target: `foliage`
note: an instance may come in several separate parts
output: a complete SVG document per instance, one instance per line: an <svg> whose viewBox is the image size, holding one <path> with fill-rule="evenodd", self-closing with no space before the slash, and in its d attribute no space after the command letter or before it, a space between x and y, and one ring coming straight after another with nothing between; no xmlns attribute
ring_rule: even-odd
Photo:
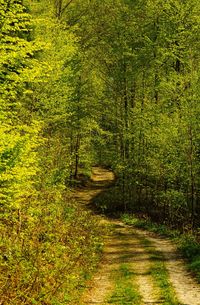
<svg viewBox="0 0 200 305"><path fill-rule="evenodd" d="M71 302L72 293L95 264L98 245L96 223L73 203L68 193L73 184L90 173L92 164L100 164L111 167L118 178L114 200L109 202L110 192L105 195L104 201L99 204L102 210L113 211L138 211L170 226L193 231L199 228L200 160L199 53L199 0L138 1L116 0L114 6L111 0L96 1L39 0L0 0L0 196L2 212L1 231L3 256L3 292L5 304L54 304ZM194 253L195 261L191 266L195 271L199 268L199 257Z"/></svg>
<svg viewBox="0 0 200 305"><path fill-rule="evenodd" d="M23 215L21 221L21 230L17 235L12 233L4 235L2 240L3 258L2 266L3 270L3 282L2 289L3 301L7 304L11 304L14 300L16 304L32 304L33 300L37 304L53 304L57 302L64 305L68 299L72 301L78 297L80 284L84 284L85 277L90 274L97 262L97 256L96 254L99 250L98 227L96 221L91 218L89 214L80 210L75 203L66 204L67 197L63 200L57 201L56 194L50 198L43 198L45 204L41 207L42 201L38 207L36 202L30 209L29 214Z"/></svg>
<svg viewBox="0 0 200 305"><path fill-rule="evenodd" d="M189 263L189 269L195 274L196 274L198 280L200 283L200 245L194 237L194 236L189 235L185 235L180 239L179 246L180 251L183 253L184 257L186 257Z"/></svg>
<svg viewBox="0 0 200 305"><path fill-rule="evenodd" d="M77 60L77 40L74 34L57 21L53 15L53 3L33 1L26 1L29 9L20 1L2 1L0 9L1 18L0 31L1 39L0 80L1 84L0 107L0 118L1 122L0 133L0 174L1 222L1 250L3 254L1 262L2 271L1 276L2 302L6 304L66 304L66 302L76 302L80 291L80 287L90 275L98 260L98 254L100 250L99 237L99 229L95 219L88 213L79 208L69 195L66 187L75 163L76 152L71 127L76 131L77 109L71 103L77 89L75 81L79 72L73 65ZM91 127L88 120L79 127L84 136L90 133ZM88 139L81 147L83 156L90 143ZM88 164L88 159L84 156L84 164Z"/></svg>
<svg viewBox="0 0 200 305"><path fill-rule="evenodd" d="M199 22L198 13L200 8L198 1L158 1L117 1L114 8L110 0L106 0L101 3L92 0L90 4L82 4L86 9L90 6L89 10L81 15L77 31L82 47L88 55L87 60L92 61L94 71L101 82L101 94L97 96L101 103L98 109L101 115L97 119L101 132L95 135L93 142L97 151L96 156L100 163L112 167L118 179L124 210L140 210L153 216L178 227L190 225L194 228L199 226L198 220L199 210L199 118L200 110L198 101L199 97L199 42ZM71 20L77 20L75 10L81 9L74 2L73 11L69 13ZM96 66L99 70L97 75Z"/></svg>

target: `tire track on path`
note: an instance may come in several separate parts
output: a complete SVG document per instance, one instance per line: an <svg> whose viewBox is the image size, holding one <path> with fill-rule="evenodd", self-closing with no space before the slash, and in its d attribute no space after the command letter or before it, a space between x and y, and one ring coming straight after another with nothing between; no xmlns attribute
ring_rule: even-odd
<svg viewBox="0 0 200 305"><path fill-rule="evenodd" d="M157 236L153 236L148 232L134 228L124 224L120 221L101 217L100 222L107 227L113 227L108 233L104 240L105 245L101 262L99 266L98 271L90 282L88 288L84 293L80 301L80 305L89 305L98 304L105 305L109 304L108 299L115 287L114 271L117 271L123 263L128 264L131 269L134 273L139 292L142 297L141 305L155 305L164 304L160 299L160 292L158 287L156 287L149 271L153 263L150 258L148 253L141 243L142 238L148 239L156 249L160 251L163 255L168 273L169 273L169 278L181 305L200 305L200 287L186 270L185 264L178 254L174 245L169 240L163 239ZM82 204L88 205L94 197L103 191L114 179L113 173L105 169L97 167L93 169L92 184L85 189L77 190L74 197Z"/></svg>
<svg viewBox="0 0 200 305"><path fill-rule="evenodd" d="M83 295L81 300L81 304L86 304L90 305L95 304L108 304L107 300L109 296L114 289L115 284L114 271L119 270L120 266L125 263L129 265L129 266L136 276L139 290L143 300L143 304L158 304L154 293L155 289L153 286L150 276L148 272L150 265L149 258L144 249L140 245L140 243L132 228L131 229L120 221L102 218L101 223L112 228L104 240L105 245L101 262L99 266L98 271L91 281L87 290ZM85 205L89 204L93 197L102 191L107 185L113 181L114 177L111 171L99 168L94 168L92 179L94 183L91 188L76 190L76 200Z"/></svg>
<svg viewBox="0 0 200 305"><path fill-rule="evenodd" d="M187 271L184 260L182 259L175 246L171 241L165 238L162 238L158 236L154 236L149 232L135 229L136 233L140 236L149 240L152 244L157 250L161 251L164 257L166 268L168 272L171 283L181 304L186 305L200 305L200 286L188 271Z"/></svg>

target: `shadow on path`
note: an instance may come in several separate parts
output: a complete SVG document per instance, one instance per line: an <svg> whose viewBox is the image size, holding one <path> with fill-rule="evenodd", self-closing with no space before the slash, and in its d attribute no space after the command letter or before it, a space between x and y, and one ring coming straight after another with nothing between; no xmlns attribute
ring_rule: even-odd
<svg viewBox="0 0 200 305"><path fill-rule="evenodd" d="M150 240L155 250L163 254L154 260L164 261L169 275L170 281L181 304L196 305L200 305L200 289L199 287L185 269L185 265L176 250L176 248L170 241L155 235L155 236L146 231L140 230L124 224L119 220L119 216L123 209L123 199L118 188L115 177L111 171L97 167L93 169L92 180L86 188L79 189L75 194L76 199L94 214L105 216L101 218L112 226L112 232L105 239L105 244L103 256L99 269L92 282L90 288L86 293L83 300L83 304L107 304L106 299L108 295L114 288L114 284L111 275L113 271L119 269L121 264L129 264L137 279L138 287L140 293L143 297L143 304L163 304L159 300L159 296L153 284L149 273L149 269L153 261L149 256L148 245L144 246L140 243L144 238Z"/></svg>

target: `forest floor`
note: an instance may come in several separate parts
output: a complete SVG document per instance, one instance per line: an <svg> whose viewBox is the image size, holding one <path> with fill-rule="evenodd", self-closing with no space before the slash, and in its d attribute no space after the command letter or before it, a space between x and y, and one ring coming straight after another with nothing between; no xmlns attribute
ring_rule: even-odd
<svg viewBox="0 0 200 305"><path fill-rule="evenodd" d="M187 270L185 262L177 251L175 245L169 240L144 230L140 230L125 224L122 221L100 216L100 221L105 228L104 247L102 258L96 273L89 283L80 301L81 305L89 305L98 304L105 305L109 304L124 305L145 305L143 304L154 305L164 304L167 305L200 305L200 287ZM105 190L114 178L112 172L101 168L95 167L93 170L92 183L87 187L76 191L75 196L79 202L89 207L93 198Z"/></svg>

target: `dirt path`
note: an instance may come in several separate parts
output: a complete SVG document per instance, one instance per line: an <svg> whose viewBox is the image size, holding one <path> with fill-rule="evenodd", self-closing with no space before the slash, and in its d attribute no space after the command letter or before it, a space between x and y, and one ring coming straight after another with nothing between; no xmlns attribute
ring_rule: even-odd
<svg viewBox="0 0 200 305"><path fill-rule="evenodd" d="M135 229L135 232L151 241L155 248L163 253L166 267L169 273L170 279L175 290L178 298L182 305L200 305L200 287L192 277L191 275L186 269L184 261L177 252L175 245L169 240L158 237L152 237L150 233Z"/></svg>
<svg viewBox="0 0 200 305"><path fill-rule="evenodd" d="M141 297L139 305L156 305L160 304L175 305L200 305L200 287L186 270L184 263L177 253L174 245L168 240L153 236L148 232L136 229L126 225L120 221L108 219L102 217L100 221L110 228L105 239L105 245L102 260L97 273L91 281L80 302L81 305L86 305L99 304L103 305L110 304L137 304L126 300L126 292L118 297L117 301L113 302L109 301L112 294L116 287L116 278L115 274L125 263L134 275L134 284L138 291L138 293ZM179 303L173 303L162 301L162 291L153 278L150 272L153 263L145 246L143 246L142 241L144 238L150 242L154 248L162 253L164 263L168 272L169 277L169 281L172 285L176 296ZM84 204L89 204L91 200L103 190L114 178L113 174L110 171L96 167L93 171L93 182L89 188L80 190L76 192L76 199Z"/></svg>

